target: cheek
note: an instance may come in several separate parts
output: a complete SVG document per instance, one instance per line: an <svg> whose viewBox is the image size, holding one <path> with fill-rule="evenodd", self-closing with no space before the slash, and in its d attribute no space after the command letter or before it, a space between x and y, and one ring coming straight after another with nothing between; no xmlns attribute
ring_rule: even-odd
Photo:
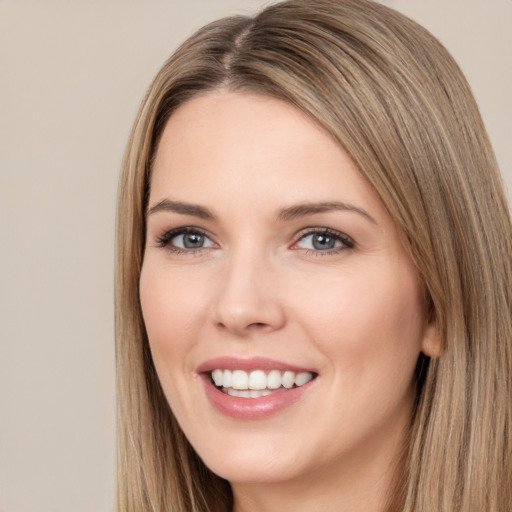
<svg viewBox="0 0 512 512"><path fill-rule="evenodd" d="M383 264L376 273L366 269L335 281L319 282L313 297L309 296L302 310L303 323L321 351L328 356L332 366L337 368L341 377L347 376L344 386L356 387L364 380L370 383L374 379L384 382L392 378L408 383L411 377L421 349L424 327L423 309L419 283L414 270L403 271L387 270Z"/></svg>
<svg viewBox="0 0 512 512"><path fill-rule="evenodd" d="M181 277L170 269L159 265L153 265L148 260L143 267L140 280L140 299L144 321L149 341L149 345L154 365L164 393L171 408L177 418L190 416L192 404L198 400L196 387L189 385L195 377L193 359L200 336L198 332L205 323L204 305L200 303L202 292L188 280Z"/></svg>
<svg viewBox="0 0 512 512"><path fill-rule="evenodd" d="M145 262L141 273L140 284L140 298L144 321L154 361L157 368L161 365L161 359L165 360L165 364L171 364L186 363L183 359L174 356L187 348L194 333L204 322L204 309L200 303L201 291L185 280L181 279L168 270L157 267Z"/></svg>

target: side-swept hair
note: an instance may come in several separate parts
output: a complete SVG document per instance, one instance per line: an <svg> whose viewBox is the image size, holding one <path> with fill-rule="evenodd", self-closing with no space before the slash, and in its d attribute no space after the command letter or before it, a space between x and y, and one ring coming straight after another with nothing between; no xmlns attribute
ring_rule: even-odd
<svg viewBox="0 0 512 512"><path fill-rule="evenodd" d="M421 357L416 403L401 472L390 492L389 512L504 512L512 510L512 240L510 215L497 164L472 93L458 66L442 45L424 29L397 12L368 0L292 0L270 6L253 18L233 16L208 25L187 40L165 64L152 83L138 113L125 156L120 185L117 224L116 297L116 339L118 398L118 512L226 512L233 505L229 484L210 472L191 448L167 404L153 367L139 302L139 277L144 253L145 217L152 160L165 124L174 111L191 97L219 88L260 93L287 101L314 119L342 145L381 198L402 234L403 240L426 285L429 317L436 322L443 347L439 357L431 360Z"/></svg>

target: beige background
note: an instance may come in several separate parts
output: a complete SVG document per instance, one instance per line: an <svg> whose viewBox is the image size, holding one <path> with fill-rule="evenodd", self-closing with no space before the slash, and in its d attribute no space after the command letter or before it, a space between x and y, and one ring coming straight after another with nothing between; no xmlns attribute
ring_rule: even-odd
<svg viewBox="0 0 512 512"><path fill-rule="evenodd" d="M113 508L114 470L114 412L113 304L112 297L114 205L121 156L138 104L152 76L177 43L205 22L225 14L253 12L263 0L167 0L44 1L0 0L0 206L1 210L0 339L0 512L105 512ZM512 187L512 156L510 146L512 127L512 31L512 2L508 0L382 0L421 22L442 40L458 60L473 86L510 191Z"/></svg>

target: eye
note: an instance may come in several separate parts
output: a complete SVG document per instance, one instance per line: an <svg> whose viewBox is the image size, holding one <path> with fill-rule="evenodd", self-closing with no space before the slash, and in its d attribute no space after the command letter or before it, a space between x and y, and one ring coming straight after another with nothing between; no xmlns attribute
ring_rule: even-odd
<svg viewBox="0 0 512 512"><path fill-rule="evenodd" d="M210 241L204 234L200 233L188 232L190 233L186 233L180 234L172 238L170 242L173 246L181 248L190 249L196 249L208 246Z"/></svg>
<svg viewBox="0 0 512 512"><path fill-rule="evenodd" d="M196 228L187 227L172 230L165 233L157 239L157 245L162 248L164 247L172 251L179 252L185 252L215 247L214 242L202 231Z"/></svg>
<svg viewBox="0 0 512 512"><path fill-rule="evenodd" d="M292 248L297 248L317 252L331 253L354 247L354 241L346 235L340 232L333 230L324 228L308 232L302 235Z"/></svg>

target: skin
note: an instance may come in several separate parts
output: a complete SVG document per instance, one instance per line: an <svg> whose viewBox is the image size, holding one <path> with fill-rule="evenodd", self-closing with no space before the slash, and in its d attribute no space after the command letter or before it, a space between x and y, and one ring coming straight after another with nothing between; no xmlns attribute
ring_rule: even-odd
<svg viewBox="0 0 512 512"><path fill-rule="evenodd" d="M169 404L192 445L210 469L232 483L236 511L382 511L412 407L414 368L420 352L430 353L437 343L435 328L425 320L422 284L416 269L402 245L398 231L377 194L364 179L345 151L320 127L294 107L282 101L257 95L233 93L219 90L191 99L170 117L159 145L151 181L146 247L140 282L140 297L154 363ZM267 418L255 420L231 418L212 407L196 369L207 360L222 356L271 358L315 371L318 375L296 403ZM201 249L184 249L182 235L158 242L169 230L192 226L207 234ZM278 218L283 209L305 204L341 202L350 207ZM319 250L313 244L311 229L321 232L327 227L344 235L332 250ZM205 218L192 211L178 213L164 208L150 210L165 200L200 205L215 217Z"/></svg>

